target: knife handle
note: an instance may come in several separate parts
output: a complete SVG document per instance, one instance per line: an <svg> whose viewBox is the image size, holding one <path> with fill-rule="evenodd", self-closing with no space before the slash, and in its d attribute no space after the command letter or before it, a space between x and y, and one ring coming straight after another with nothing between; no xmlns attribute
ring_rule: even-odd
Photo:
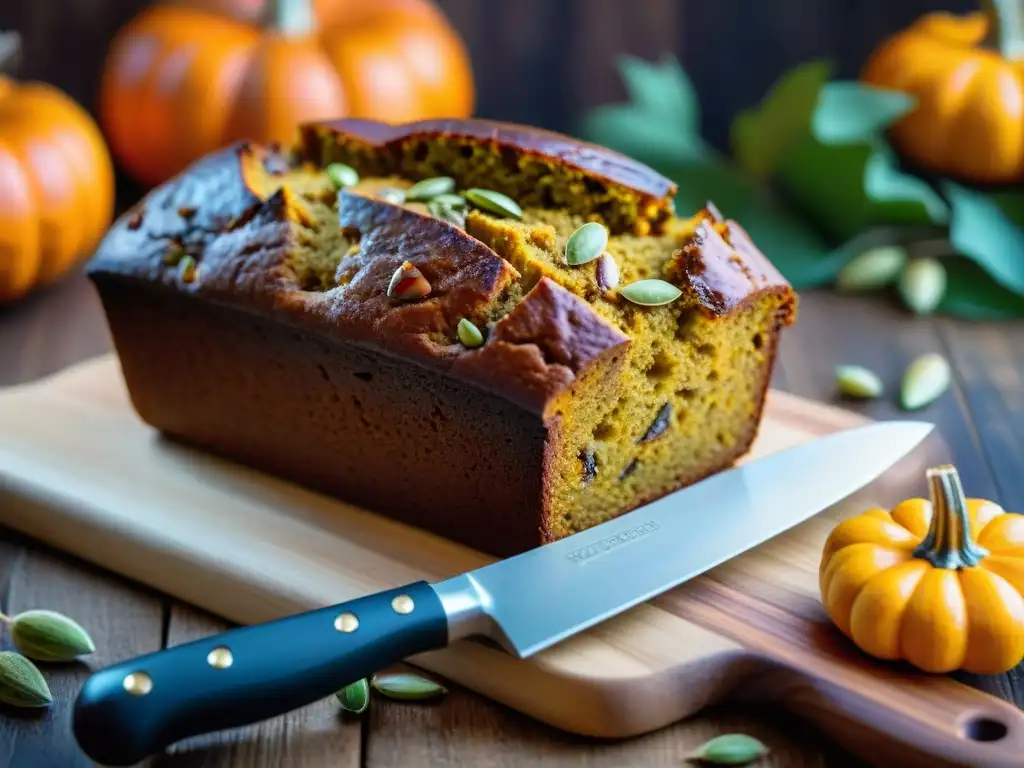
<svg viewBox="0 0 1024 768"><path fill-rule="evenodd" d="M447 615L437 594L427 582L422 581L329 607L261 624L242 627L126 661L94 673L83 686L74 708L74 733L80 747L97 764L112 766L130 766L182 739L204 733L242 726L271 718L328 697L345 686L410 655L444 647L448 642Z"/></svg>

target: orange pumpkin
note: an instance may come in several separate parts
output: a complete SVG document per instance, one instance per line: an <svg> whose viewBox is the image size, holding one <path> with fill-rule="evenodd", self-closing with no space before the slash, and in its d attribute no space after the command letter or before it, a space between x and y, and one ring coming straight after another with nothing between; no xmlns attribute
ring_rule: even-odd
<svg viewBox="0 0 1024 768"><path fill-rule="evenodd" d="M39 82L20 82L0 72L0 303L12 301L63 276L90 256L112 220L114 201L114 172L111 158L97 124L81 106L55 87ZM0 40L0 50L12 51L20 42L14 33Z"/></svg>
<svg viewBox="0 0 1024 768"><path fill-rule="evenodd" d="M873 85L905 92L915 97L918 105L892 128L889 139L899 152L922 167L971 182L1002 183L1024 179L1024 10L1021 0L982 0L983 11L960 16L942 12L928 14L882 43L866 61L860 80Z"/></svg>
<svg viewBox="0 0 1024 768"><path fill-rule="evenodd" d="M133 178L147 186L163 182L203 155L238 139L292 144L299 123L350 116L397 122L440 117L464 117L472 114L475 94L470 63L462 41L429 0L262 0L263 24L259 26L238 20L250 4L240 0L212 0L218 9L238 8L228 16L201 7L204 0L181 1L151 5L117 33L109 53L100 87L100 120L116 158ZM326 12L328 24L317 21L316 12Z"/></svg>

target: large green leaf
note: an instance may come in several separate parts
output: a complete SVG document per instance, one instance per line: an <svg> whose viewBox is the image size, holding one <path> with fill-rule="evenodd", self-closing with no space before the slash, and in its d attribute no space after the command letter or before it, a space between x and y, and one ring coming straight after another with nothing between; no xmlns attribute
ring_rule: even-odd
<svg viewBox="0 0 1024 768"><path fill-rule="evenodd" d="M606 105L593 110L584 117L580 124L579 133L583 138L623 153L658 170L667 165L686 163L706 155L711 150L698 134L679 130L676 124L656 118L629 105Z"/></svg>
<svg viewBox="0 0 1024 768"><path fill-rule="evenodd" d="M808 132L821 90L831 73L828 62L809 62L796 67L775 83L759 105L736 115L731 127L731 149L740 167L756 179L762 180L771 176L792 144Z"/></svg>
<svg viewBox="0 0 1024 768"><path fill-rule="evenodd" d="M991 277L975 263L966 259L958 258L947 260L945 265L948 279L946 292L938 308L939 312L950 316L979 321L998 321L1024 317L1024 298L993 281Z"/></svg>
<svg viewBox="0 0 1024 768"><path fill-rule="evenodd" d="M948 209L941 197L924 181L899 170L895 156L881 140L840 145L827 145L809 135L786 155L776 175L776 183L785 196L837 241L843 242L867 228L883 225L923 225L944 223L948 217Z"/></svg>
<svg viewBox="0 0 1024 768"><path fill-rule="evenodd" d="M1024 295L1024 232L989 195L945 180L941 185L951 207L949 239L954 249L975 262L998 283L1014 293Z"/></svg>
<svg viewBox="0 0 1024 768"><path fill-rule="evenodd" d="M811 133L823 144L846 144L871 140L881 135L887 127L912 109L917 101L906 93L876 88L863 83L851 81L838 81L826 84L821 90L811 123Z"/></svg>
<svg viewBox="0 0 1024 768"><path fill-rule="evenodd" d="M699 134L699 100L693 85L676 58L670 54L664 54L657 64L630 56L622 56L619 60L619 69L632 104L637 110L657 119L667 121L680 134Z"/></svg>

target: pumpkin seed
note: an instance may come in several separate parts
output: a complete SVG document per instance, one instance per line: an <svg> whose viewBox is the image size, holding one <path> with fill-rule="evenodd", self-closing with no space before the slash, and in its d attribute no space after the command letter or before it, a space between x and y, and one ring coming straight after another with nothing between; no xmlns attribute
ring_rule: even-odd
<svg viewBox="0 0 1024 768"><path fill-rule="evenodd" d="M439 195L451 193L455 188L456 184L454 178L443 176L424 179L414 184L406 190L405 195L406 200L410 202L424 202L434 198Z"/></svg>
<svg viewBox="0 0 1024 768"><path fill-rule="evenodd" d="M394 699L407 700L421 700L435 697L447 693L447 689L441 685L433 681L417 675L405 673L377 674L372 679L372 686L384 695Z"/></svg>
<svg viewBox="0 0 1024 768"><path fill-rule="evenodd" d="M331 163L326 168L326 173L330 179L337 188L347 187L356 185L359 181L359 176L355 169L343 163Z"/></svg>
<svg viewBox="0 0 1024 768"><path fill-rule="evenodd" d="M598 222L588 222L576 229L568 238L565 248L565 259L567 264L574 266L588 263L602 254L608 243L608 229Z"/></svg>
<svg viewBox="0 0 1024 768"><path fill-rule="evenodd" d="M11 619L11 636L14 643L27 657L40 661L57 662L71 661L79 656L89 654L95 651L95 645L87 632L75 621L55 611L38 609L22 612Z"/></svg>
<svg viewBox="0 0 1024 768"><path fill-rule="evenodd" d="M400 205L404 203L406 199L405 192L401 189L393 187L385 187L377 191L376 196L386 202L393 204Z"/></svg>
<svg viewBox="0 0 1024 768"><path fill-rule="evenodd" d="M364 678L346 686L335 694L343 710L355 714L360 714L366 711L370 702L370 693L368 681Z"/></svg>
<svg viewBox="0 0 1024 768"><path fill-rule="evenodd" d="M769 751L766 745L757 739L746 734L734 733L721 735L706 742L686 759L718 765L745 765L763 756L767 755Z"/></svg>
<svg viewBox="0 0 1024 768"><path fill-rule="evenodd" d="M492 190L480 188L472 188L464 191L464 196L469 203L484 211L501 216L521 219L522 211L519 205L510 198L503 194Z"/></svg>
<svg viewBox="0 0 1024 768"><path fill-rule="evenodd" d="M463 345L469 348L475 348L481 346L484 342L484 338L482 333L477 326L466 318L462 318L459 322L457 328L457 334L460 341Z"/></svg>
<svg viewBox="0 0 1024 768"><path fill-rule="evenodd" d="M434 197L432 201L440 205L444 205L456 210L464 210L467 206L466 198L458 194L443 193Z"/></svg>
<svg viewBox="0 0 1024 768"><path fill-rule="evenodd" d="M836 383L838 391L845 396L868 399L880 396L884 390L884 386L879 376L872 371L864 367L856 365L841 365L836 368Z"/></svg>
<svg viewBox="0 0 1024 768"><path fill-rule="evenodd" d="M929 353L916 358L906 369L901 385L901 405L906 410L916 410L934 402L950 385L952 372L949 363L938 353Z"/></svg>
<svg viewBox="0 0 1024 768"><path fill-rule="evenodd" d="M186 283L192 283L195 279L197 272L197 264L195 258L187 254L182 257L179 263L179 275L182 281Z"/></svg>
<svg viewBox="0 0 1024 768"><path fill-rule="evenodd" d="M843 291L853 292L875 290L887 286L897 278L907 261L907 250L898 246L880 246L865 251L855 257L843 267L836 279L836 287Z"/></svg>
<svg viewBox="0 0 1024 768"><path fill-rule="evenodd" d="M427 208L430 215L461 228L465 228L465 215L464 211L455 209L450 206L440 203L436 199L427 202Z"/></svg>
<svg viewBox="0 0 1024 768"><path fill-rule="evenodd" d="M52 696L45 680L38 668L26 656L10 651L0 652L0 702L13 706L27 708L46 707L53 703Z"/></svg>
<svg viewBox="0 0 1024 768"><path fill-rule="evenodd" d="M177 266L186 254L184 247L177 243L172 243L162 255L161 258L162 263L169 266Z"/></svg>
<svg viewBox="0 0 1024 768"><path fill-rule="evenodd" d="M678 298L682 292L678 287L660 279L644 279L625 286L619 291L624 297L634 303L646 306L656 306L670 303Z"/></svg>
<svg viewBox="0 0 1024 768"><path fill-rule="evenodd" d="M919 258L911 261L900 277L898 288L905 305L918 315L927 315L934 311L941 301L946 291L947 281L946 269L941 262L934 258Z"/></svg>
<svg viewBox="0 0 1024 768"><path fill-rule="evenodd" d="M431 286L419 269L406 260L393 274L387 290L387 296L401 300L412 300L426 297L431 291Z"/></svg>
<svg viewBox="0 0 1024 768"><path fill-rule="evenodd" d="M597 265L596 274L598 285L604 290L612 290L618 285L620 278L620 271L617 263L612 255L605 251L600 257Z"/></svg>

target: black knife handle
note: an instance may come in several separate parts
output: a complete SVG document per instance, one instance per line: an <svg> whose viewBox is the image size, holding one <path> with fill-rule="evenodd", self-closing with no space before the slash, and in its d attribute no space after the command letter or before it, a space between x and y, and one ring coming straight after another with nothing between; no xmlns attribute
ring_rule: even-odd
<svg viewBox="0 0 1024 768"><path fill-rule="evenodd" d="M343 687L407 656L444 647L448 641L447 617L440 600L429 583L421 581L333 606L257 625L246 626L136 658L97 672L88 679L76 700L73 729L80 748L96 763L111 766L130 766L184 738L258 722L324 699Z"/></svg>

